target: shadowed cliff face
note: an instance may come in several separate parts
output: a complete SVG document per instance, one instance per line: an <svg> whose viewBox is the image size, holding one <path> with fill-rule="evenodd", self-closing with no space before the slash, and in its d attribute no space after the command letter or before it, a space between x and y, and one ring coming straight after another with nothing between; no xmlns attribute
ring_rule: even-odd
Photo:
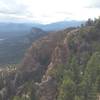
<svg viewBox="0 0 100 100"><path fill-rule="evenodd" d="M15 81L15 87L19 89L16 90L19 90L15 93L16 95L18 91L22 91L23 88L18 88L27 82L33 80L36 84L37 88L38 86L37 94L39 98L37 99L42 100L47 100L47 97L50 100L54 100L57 96L57 81L50 76L48 72L51 69L55 66L59 64L65 64L67 60L69 49L68 50L67 40L64 40L68 32L72 30L73 29L66 29L66 30L55 32L53 32L42 38L34 42L30 48L29 48L27 53L26 53L24 58L22 62L18 67L16 70L14 81ZM45 92L42 94L41 90ZM45 97L44 95L45 93ZM49 92L46 92L47 91Z"/></svg>
<svg viewBox="0 0 100 100"><path fill-rule="evenodd" d="M53 68L59 66L59 63L61 65L62 63L62 65L67 63L67 59L69 55L69 51L66 39L64 42L64 43L61 44L56 46L52 54L51 61L48 66L47 70L46 70L41 82L39 86L39 90L37 91L39 91L38 96L39 94L39 100L56 100L57 99L58 87L57 79L48 73L51 71L56 68Z"/></svg>
<svg viewBox="0 0 100 100"><path fill-rule="evenodd" d="M63 38L64 39L66 35L71 29L67 29L69 30L60 31L63 32L62 34L59 32L50 33L49 35L42 38L33 43L31 47L29 49L27 53L26 53L24 58L19 68L19 73L23 74L26 73L28 73L26 74L27 76L29 72L30 75L32 76L28 77L28 81L30 77L31 78L34 78L34 81L39 82L40 82L42 78L45 73L45 72L48 68L48 65L52 62L58 63L55 61L60 58L61 62L65 62L64 59L66 58L63 58L64 54L63 52L67 52L63 50L67 48L67 44L66 46L63 42ZM58 44L61 43L61 45ZM59 49L62 48L62 50ZM25 77L25 75L24 76L22 77ZM55 58L56 56L56 60Z"/></svg>

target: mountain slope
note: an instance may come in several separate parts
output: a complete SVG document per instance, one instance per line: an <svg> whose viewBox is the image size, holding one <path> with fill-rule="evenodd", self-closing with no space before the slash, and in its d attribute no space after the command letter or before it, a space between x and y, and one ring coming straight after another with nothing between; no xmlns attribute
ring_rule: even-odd
<svg viewBox="0 0 100 100"><path fill-rule="evenodd" d="M23 60L19 66L2 70L1 72L0 79L0 96L1 100L32 100L99 100L100 88L100 44L99 46L100 40L100 19L98 19L90 25L90 24L83 27L77 28L75 29L71 28L55 32L50 33L46 36L45 36L34 42L25 55Z"/></svg>
<svg viewBox="0 0 100 100"><path fill-rule="evenodd" d="M40 37L44 37L42 36L47 35L47 32L43 31L42 29L36 28L32 28L30 32L27 34L26 35L13 37L13 38L11 37L7 39L0 41L0 64L15 64L21 62L19 61L23 58L25 51L26 53L27 48L29 48L33 41L34 41L40 38Z"/></svg>

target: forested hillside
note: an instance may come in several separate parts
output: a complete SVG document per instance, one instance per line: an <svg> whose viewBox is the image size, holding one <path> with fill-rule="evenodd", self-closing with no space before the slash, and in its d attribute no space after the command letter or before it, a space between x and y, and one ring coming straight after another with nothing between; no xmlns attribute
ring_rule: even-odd
<svg viewBox="0 0 100 100"><path fill-rule="evenodd" d="M22 35L21 36L9 37L8 38L1 41L0 42L0 65L15 64L17 64L23 59L24 55L24 54L27 50L32 44L32 42L38 39L39 38L45 36L43 35L47 35L47 32L42 30L42 29L37 28L33 27L34 28L30 29L29 33L25 34L25 33Z"/></svg>
<svg viewBox="0 0 100 100"><path fill-rule="evenodd" d="M48 35L41 38L34 42L33 42L32 46L28 49L28 51L25 55L22 62L16 67L16 66L9 68L1 70L0 74L0 100L100 100L100 19L95 19L94 21L90 19L85 23L87 24L83 25L79 28L70 28L63 30L49 33Z"/></svg>

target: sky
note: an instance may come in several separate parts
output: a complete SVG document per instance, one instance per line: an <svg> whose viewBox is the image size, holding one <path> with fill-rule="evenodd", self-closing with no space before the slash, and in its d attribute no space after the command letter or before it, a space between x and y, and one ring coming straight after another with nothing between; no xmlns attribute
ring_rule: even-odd
<svg viewBox="0 0 100 100"><path fill-rule="evenodd" d="M92 18L92 19L96 17L100 16L100 0L0 0L0 22L28 22L41 23L46 24L60 21L75 20L87 20L88 18Z"/></svg>

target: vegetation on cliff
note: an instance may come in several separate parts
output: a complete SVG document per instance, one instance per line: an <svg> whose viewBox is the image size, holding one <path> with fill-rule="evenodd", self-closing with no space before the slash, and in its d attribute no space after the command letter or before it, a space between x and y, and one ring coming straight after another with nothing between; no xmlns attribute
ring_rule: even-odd
<svg viewBox="0 0 100 100"><path fill-rule="evenodd" d="M100 94L100 41L100 19L96 19L93 21L89 19L86 23L86 24L79 28L71 28L51 33L34 42L33 43L31 47L26 54L21 64L15 69L11 71L6 71L5 70L6 74L1 74L5 72L1 72L0 83L0 100L99 100Z"/></svg>

